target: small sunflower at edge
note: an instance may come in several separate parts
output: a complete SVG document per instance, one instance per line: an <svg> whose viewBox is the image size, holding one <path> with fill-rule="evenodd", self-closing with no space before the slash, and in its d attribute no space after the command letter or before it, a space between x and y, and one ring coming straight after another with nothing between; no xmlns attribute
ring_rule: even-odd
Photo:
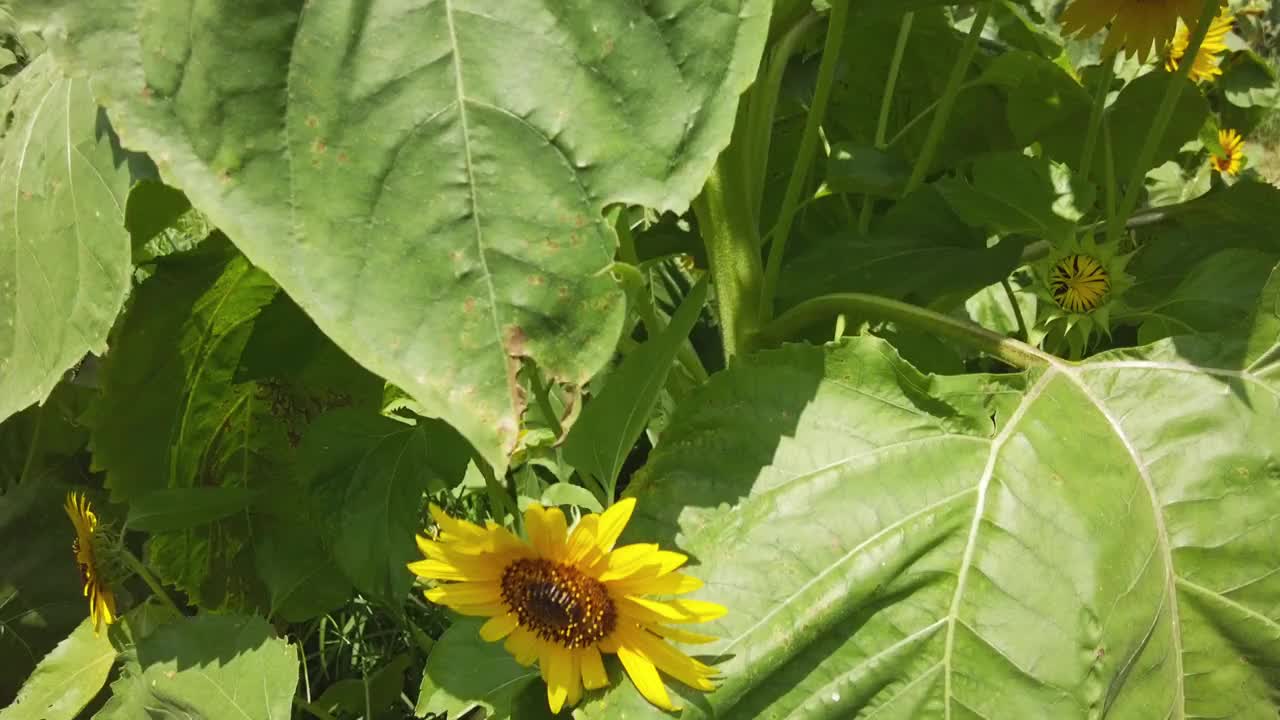
<svg viewBox="0 0 1280 720"><path fill-rule="evenodd" d="M1219 55L1227 49L1226 38L1234 25L1234 17L1229 8L1224 8L1212 22L1192 65L1188 77L1195 82L1209 81L1221 74ZM1179 23L1176 33L1167 50L1165 65L1167 71L1174 72L1185 55L1190 41L1190 32L1187 24Z"/></svg>
<svg viewBox="0 0 1280 720"><path fill-rule="evenodd" d="M1049 314L1045 321L1045 346L1065 344L1073 357L1081 356L1094 333L1110 334L1110 319L1124 292L1133 282L1124 270L1130 255L1120 255L1114 248L1088 237L1082 240L1073 238L1059 247L1055 247L1037 268L1039 295L1051 302Z"/></svg>
<svg viewBox="0 0 1280 720"><path fill-rule="evenodd" d="M1074 0L1065 9L1060 18L1064 33L1087 37L1095 34L1110 26L1103 49L1104 56L1111 56L1119 52L1135 55L1145 62L1155 49L1162 49L1174 36L1176 24L1179 19L1188 24L1197 22L1203 6L1202 0Z"/></svg>
<svg viewBox="0 0 1280 720"><path fill-rule="evenodd" d="M650 703L667 710L676 710L658 671L700 691L711 691L717 670L678 651L670 642L707 643L717 639L672 626L716 620L727 612L722 605L694 599L654 600L645 595L683 595L703 586L700 580L676 571L688 561L684 554L661 550L655 543L614 546L634 510L635 500L628 497L600 514L584 515L570 533L561 510L532 504L525 513L528 543L491 520L484 527L450 517L434 504L429 508L441 532L436 540L419 535L416 542L426 559L409 564L409 569L419 577L443 582L425 591L427 599L469 616L488 617L479 633L488 643L505 639L504 648L526 667L537 663L547 687L548 703L553 714L578 703L584 691L609 685L601 654L616 654L637 689Z"/></svg>
<svg viewBox="0 0 1280 720"><path fill-rule="evenodd" d="M1246 159L1244 152L1244 139L1235 129L1220 129L1218 135L1218 140L1223 154L1211 153L1210 162L1211 167L1224 175L1234 176L1238 175Z"/></svg>
<svg viewBox="0 0 1280 720"><path fill-rule="evenodd" d="M82 493L70 492L63 507L74 525L76 537L72 540L72 548L83 585L83 594L89 601L89 613L94 625L95 636L99 633L103 624L111 625L117 620L116 599L103 571L103 563L99 555L102 544L98 517L91 507L87 498Z"/></svg>

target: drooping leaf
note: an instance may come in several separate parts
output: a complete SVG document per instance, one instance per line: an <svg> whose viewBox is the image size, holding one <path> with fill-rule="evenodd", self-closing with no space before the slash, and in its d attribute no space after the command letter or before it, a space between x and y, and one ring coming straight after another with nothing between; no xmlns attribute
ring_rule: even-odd
<svg viewBox="0 0 1280 720"><path fill-rule="evenodd" d="M201 615L161 626L138 643L136 650L137 664L128 675L113 684L112 714L105 711L94 716L103 720L136 720L124 713L144 708L149 717L236 718L240 720L279 720L290 717L299 668L297 648L274 636L271 627L259 617L227 615Z"/></svg>
<svg viewBox="0 0 1280 720"><path fill-rule="evenodd" d="M86 618L71 634L43 658L26 681L13 704L0 711L0 720L75 720L83 709L104 686L118 653L109 641L106 633L95 634L92 620Z"/></svg>
<svg viewBox="0 0 1280 720"><path fill-rule="evenodd" d="M480 621L464 617L454 623L437 642L428 660L415 711L420 718L429 713L447 713L449 717L461 717L470 710L481 707L487 711L489 720L544 720L552 717L547 706L545 690L536 667L523 667L498 643L486 643L479 635Z"/></svg>
<svg viewBox="0 0 1280 720"><path fill-rule="evenodd" d="M687 402L632 488L640 502L630 539L675 544L695 559L690 571L707 582L697 596L726 604L731 612L711 629L723 640L697 649L725 675L718 689L704 699L689 698L684 717L928 718L961 717L1198 717L1271 718L1280 681L1280 575L1273 544L1280 527L1280 467L1274 439L1280 431L1280 345L1272 317L1270 343L1245 354L1241 336L1182 337L1012 376L929 377L917 373L881 341L863 339L825 348L793 346L744 359ZM660 717L625 683L578 711L585 718Z"/></svg>
<svg viewBox="0 0 1280 720"><path fill-rule="evenodd" d="M671 322L664 331L626 357L618 369L613 372L603 392L587 404L580 419L565 441L563 449L566 460L582 471L590 473L606 487L613 487L629 452L645 429L679 350L698 318L706 301L707 285L705 281L696 285L672 317Z"/></svg>
<svg viewBox="0 0 1280 720"><path fill-rule="evenodd" d="M67 79L46 54L24 69L0 94L0 420L47 396L64 373L89 352L102 353L106 348L106 337L128 291L130 270L129 237L124 227L124 206L130 180L129 170L84 79Z"/></svg>
<svg viewBox="0 0 1280 720"><path fill-rule="evenodd" d="M731 0L713 5L687 0L651 7L621 0L548 3L531 0L339 2L305 5L299 0L205 6L192 0L21 0L16 14L56 40L60 58L87 74L128 144L156 156L167 181L180 188L355 359L405 390L462 432L492 466L501 471L516 442L523 401L507 379L524 356L557 379L582 384L608 361L622 326L622 294L603 270L613 257L615 237L600 213L611 202L682 211L698 191L730 135L738 96L754 78L768 28L769 1Z"/></svg>
<svg viewBox="0 0 1280 720"><path fill-rule="evenodd" d="M1019 153L1000 153L979 156L973 163L972 179L944 178L934 185L950 205L952 210L969 225L1002 234L1013 233L1030 234L1041 238L1060 239L1069 236L1081 214L1073 199L1064 204L1063 197L1072 198L1068 188L1055 183L1054 173L1048 161L1042 158L1032 158ZM1091 205L1092 197L1086 197L1085 208Z"/></svg>

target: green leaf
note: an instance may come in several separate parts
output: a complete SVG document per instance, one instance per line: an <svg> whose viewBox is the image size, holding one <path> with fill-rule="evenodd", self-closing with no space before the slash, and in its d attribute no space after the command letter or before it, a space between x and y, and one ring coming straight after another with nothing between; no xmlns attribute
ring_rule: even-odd
<svg viewBox="0 0 1280 720"><path fill-rule="evenodd" d="M353 586L343 573L334 567L331 553L324 535L305 518L294 517L287 521L272 522L256 528L254 557L258 574L266 586L269 596L269 614L290 622L299 622L318 617L343 605L353 595Z"/></svg>
<svg viewBox="0 0 1280 720"><path fill-rule="evenodd" d="M539 502L546 507L565 505L570 505L597 512L605 511L598 498L584 487L566 482L557 482L544 489Z"/></svg>
<svg viewBox="0 0 1280 720"><path fill-rule="evenodd" d="M92 619L85 619L71 634L41 660L22 688L13 704L0 712L0 720L74 720L103 687L118 653L108 640L106 633L95 635Z"/></svg>
<svg viewBox="0 0 1280 720"><path fill-rule="evenodd" d="M0 122L0 394L0 420L47 396L65 372L90 352L101 354L106 348L106 338L128 291L130 274L129 237L123 226L125 197L129 186L129 172L84 79L68 79L46 54L37 59L0 91L0 115L12 112L11 120Z"/></svg>
<svg viewBox="0 0 1280 720"><path fill-rule="evenodd" d="M1148 137L1153 111L1161 104L1170 84L1170 75L1163 72L1152 72L1134 80L1124 87L1113 104L1107 110L1107 126L1110 130L1117 182L1126 182L1133 176L1138 155ZM1157 144L1152 166L1157 166L1175 157L1185 143L1196 138L1209 115L1209 105L1199 88L1189 80L1182 80L1184 87L1175 106L1165 133ZM1101 173L1106 161L1103 145L1100 139L1093 166ZM1067 157L1067 161L1074 163L1083 151L1082 145L1073 158ZM1136 169L1142 176L1151 168ZM1083 142L1083 133L1078 133L1079 142Z"/></svg>
<svg viewBox="0 0 1280 720"><path fill-rule="evenodd" d="M934 184L955 213L971 226L985 228L997 234L1022 233L1044 238L1059 239L1069 235L1081 213L1074 209L1074 203L1060 204L1067 188L1057 184L1048 160L1011 152L979 156L973 163L972 180L945 178Z"/></svg>
<svg viewBox="0 0 1280 720"><path fill-rule="evenodd" d="M658 9L622 0L546 4L540 0L417 3L399 0L374 5L345 2L314 4L260 0L244 5L208 8L192 0L156 4L142 0L21 0L16 15L58 40L58 57L86 74L129 145L158 157L162 172L284 288L346 352L455 426L499 473L516 445L523 400L508 379L523 357L560 381L582 385L609 360L623 324L623 295L606 272L617 242L600 211L613 202L682 211L698 192L731 132L739 94L753 81L768 29L770 1L730 0L709 6L684 0Z"/></svg>
<svg viewBox="0 0 1280 720"><path fill-rule="evenodd" d="M339 709L352 716L367 717L366 711L373 710L374 718L395 719L403 718L403 712L391 710L392 705L399 702L404 683L404 674L413 660L409 655L403 654L395 657L376 671L364 677L343 679L331 684L312 704L331 713Z"/></svg>
<svg viewBox="0 0 1280 720"><path fill-rule="evenodd" d="M149 717L235 718L239 720L279 720L290 717L299 669L297 649L284 640L274 637L270 626L259 617L229 615L204 615L163 625L138 643L136 650L138 664L129 675L113 684L113 713L102 712L94 717L104 720L137 720L121 713L144 708Z"/></svg>
<svg viewBox="0 0 1280 720"><path fill-rule="evenodd" d="M1012 237L988 247L986 233L970 230L932 184L897 203L881 220L871 236L860 236L846 229L811 241L808 248L786 261L779 280L778 307L782 310L819 295L842 292L862 292L906 300L920 305L949 304L1007 276L1019 263L1023 243Z"/></svg>
<svg viewBox="0 0 1280 720"><path fill-rule="evenodd" d="M125 225L131 237L131 244L135 251L173 225L184 213L191 209L191 204L182 192L155 180L144 180L133 186L129 191L125 212Z"/></svg>
<svg viewBox="0 0 1280 720"><path fill-rule="evenodd" d="M333 552L338 566L361 592L387 602L398 603L412 587L412 577L405 565L419 556L412 538L421 528L421 514L431 477L428 462L431 450L425 430L376 415L342 409L322 416L313 426L300 449L299 473L321 498L329 498L335 522Z"/></svg>
<svg viewBox="0 0 1280 720"><path fill-rule="evenodd" d="M1184 270L1175 287L1155 304L1148 307L1139 306L1117 315L1117 320L1142 320L1138 336L1139 342L1146 343L1176 335L1217 332L1240 324L1255 313L1259 295L1270 277L1280 254L1270 254L1248 249L1231 248L1215 254Z"/></svg>
<svg viewBox="0 0 1280 720"><path fill-rule="evenodd" d="M41 471L0 496L0 659L0 698L12 698L43 655L68 636L89 612L70 545L75 531L63 509L66 493L71 487L63 481L76 476L63 466L42 467Z"/></svg>
<svg viewBox="0 0 1280 720"><path fill-rule="evenodd" d="M1104 712L1111 717L1272 717L1280 659L1280 575L1273 545L1280 528L1280 466L1274 450L1280 427L1280 338L1274 336L1260 358L1241 364L1241 337L1178 338L1015 375L936 377L920 375L883 342L864 339L825 348L794 346L742 359L687 402L631 488L640 501L628 539L677 546L697 561L689 571L707 582L697 596L726 604L730 614L709 629L723 640L696 650L725 676L716 692L687 704L684 718L726 717L883 718L1072 717ZM624 683L578 711L582 718L659 717Z"/></svg>
<svg viewBox="0 0 1280 720"><path fill-rule="evenodd" d="M612 373L603 391L584 407L580 421L570 432L564 444L564 457L574 466L593 475L607 488L612 488L630 451L646 427L679 349L688 337L706 302L707 284L705 280L695 286L672 317L671 322L662 333L627 356L618 369Z"/></svg>
<svg viewBox="0 0 1280 720"><path fill-rule="evenodd" d="M128 523L130 529L151 532L161 532L188 529L216 521L247 509L253 500L254 492L242 487L190 487L186 488L168 488L154 491L140 497L129 504Z"/></svg>
<svg viewBox="0 0 1280 720"><path fill-rule="evenodd" d="M461 717L470 710L481 707L488 711L487 720L542 720L552 717L547 704L545 686L541 681L537 667L521 667L500 643L488 643L479 637L480 620L464 618L455 622L436 643L428 660L415 712L420 718L430 713Z"/></svg>
<svg viewBox="0 0 1280 720"><path fill-rule="evenodd" d="M827 169L826 182L834 192L865 194L893 198L900 197L912 170L908 165L890 152L867 146L860 146L843 141L832 146L826 165Z"/></svg>

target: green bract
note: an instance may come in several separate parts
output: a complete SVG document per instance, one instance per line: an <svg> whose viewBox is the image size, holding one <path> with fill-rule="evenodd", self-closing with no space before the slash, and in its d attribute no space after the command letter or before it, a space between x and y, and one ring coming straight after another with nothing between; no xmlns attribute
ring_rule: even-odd
<svg viewBox="0 0 1280 720"><path fill-rule="evenodd" d="M645 720L1271 719L1280 711L1280 132L1279 35L1261 0L1229 0L1236 21L1220 52L1221 76L1192 81L1155 46L1149 62L1113 53L1121 37L1173 36L1156 18L1183 17L1178 51L1193 59L1220 1L1058 0L0 0L0 720L198 718L353 720ZM1243 137L1244 169L1228 178L1210 166L1226 128Z"/></svg>

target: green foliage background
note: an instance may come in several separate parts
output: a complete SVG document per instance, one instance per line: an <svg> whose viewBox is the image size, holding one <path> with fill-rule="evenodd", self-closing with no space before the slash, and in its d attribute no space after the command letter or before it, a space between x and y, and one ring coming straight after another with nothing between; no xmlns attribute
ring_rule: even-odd
<svg viewBox="0 0 1280 720"><path fill-rule="evenodd" d="M686 552L706 598L730 607L699 656L724 674L706 696L670 682L690 718L1275 718L1280 699L1280 217L1276 15L1266 1L1231 2L1237 20L1216 80L1195 83L1154 64L1100 57L1101 38L1063 38L1056 21L1064 1L658 0L212 1L11 0L0 3L0 699L0 720L195 718L546 718L543 682L462 620L425 601L407 568L430 501L469 519L511 524L531 502L596 513L626 494L640 503L626 537ZM109 533L103 556L123 618L99 635L85 616L62 499L86 491ZM1096 241L1114 280L1104 306L1083 317L1063 312L1046 287L1046 263ZM611 663L612 684L570 711L579 719L660 717ZM1246 170L1228 177L1209 167L1226 127L1245 135Z"/></svg>

